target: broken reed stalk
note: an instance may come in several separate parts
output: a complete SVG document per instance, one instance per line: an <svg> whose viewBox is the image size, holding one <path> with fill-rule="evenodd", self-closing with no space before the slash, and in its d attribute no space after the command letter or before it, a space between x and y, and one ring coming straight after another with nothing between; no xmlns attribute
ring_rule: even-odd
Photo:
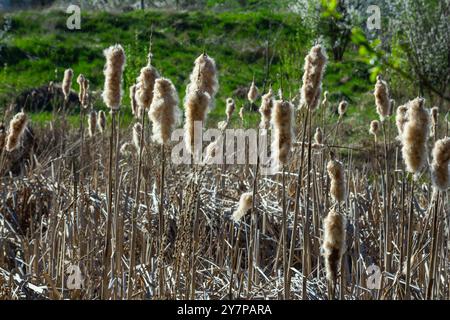
<svg viewBox="0 0 450 320"><path fill-rule="evenodd" d="M131 211L131 234L130 255L129 270L127 288L127 299L131 299L133 291L132 280L134 276L135 268L136 260L135 262L136 240L137 230L136 217L139 209L140 197L141 174L142 170L142 157L144 146L145 118L146 120L144 113L141 118L141 127L142 129L140 137L140 148L139 148L137 176L135 194L135 198L134 207Z"/></svg>

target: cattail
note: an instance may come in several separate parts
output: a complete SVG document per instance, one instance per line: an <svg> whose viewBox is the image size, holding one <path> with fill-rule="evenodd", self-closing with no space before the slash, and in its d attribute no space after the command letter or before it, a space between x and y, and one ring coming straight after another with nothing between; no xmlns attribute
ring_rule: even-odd
<svg viewBox="0 0 450 320"><path fill-rule="evenodd" d="M328 161L327 167L327 171L329 176L331 180L331 184L330 191L332 197L335 201L340 202L344 200L346 195L345 174L343 164L337 160L333 160Z"/></svg>
<svg viewBox="0 0 450 320"><path fill-rule="evenodd" d="M136 118L138 115L137 107L138 109L136 98L137 85L132 85L130 88L130 101L132 113Z"/></svg>
<svg viewBox="0 0 450 320"><path fill-rule="evenodd" d="M287 164L292 144L293 136L293 105L288 101L278 100L274 102L273 110L271 117L271 123L273 128L274 140L272 146L272 151L275 162L277 166L283 165Z"/></svg>
<svg viewBox="0 0 450 320"><path fill-rule="evenodd" d="M21 112L16 114L10 122L9 126L8 135L6 139L6 151L11 152L14 150L18 148L21 139L25 130L27 123L27 117L25 113Z"/></svg>
<svg viewBox="0 0 450 320"><path fill-rule="evenodd" d="M409 102L409 107L407 111L407 121L404 125L403 133L401 137L402 145L402 152L407 172L416 173L426 164L427 158L426 156L427 152L426 142L428 137L429 127L429 112L424 107L424 98L417 98Z"/></svg>
<svg viewBox="0 0 450 320"><path fill-rule="evenodd" d="M244 106L242 106L239 111L239 116L242 121L244 121Z"/></svg>
<svg viewBox="0 0 450 320"><path fill-rule="evenodd" d="M120 149L120 153L125 157L129 157L132 155L137 153L137 151L136 146L132 143L127 142L123 144Z"/></svg>
<svg viewBox="0 0 450 320"><path fill-rule="evenodd" d="M324 98L321 104L323 106L321 107L328 108L329 103L328 99L328 95L329 93L330 92L326 91L324 93Z"/></svg>
<svg viewBox="0 0 450 320"><path fill-rule="evenodd" d="M211 99L208 93L197 90L190 93L185 101L185 118L186 118L184 127L185 131L185 138L187 150L193 155L194 146L200 141L202 137L194 136L195 128L195 122L200 122L204 123L206 121L206 117L209 104Z"/></svg>
<svg viewBox="0 0 450 320"><path fill-rule="evenodd" d="M398 136L397 139L401 139L401 137L403 133L405 123L408 121L407 114L409 103L406 104L398 107L396 113L396 124L398 132Z"/></svg>
<svg viewBox="0 0 450 320"><path fill-rule="evenodd" d="M173 129L179 121L180 113L178 106L179 101L177 92L174 86L170 80L165 78L160 78L155 81L153 100L148 115L153 124L153 140L161 144L165 144L169 141Z"/></svg>
<svg viewBox="0 0 450 320"><path fill-rule="evenodd" d="M86 80L82 73L77 78L77 80L76 80L79 86L79 96L78 94L80 104L81 104L84 98L85 92L84 93L85 88L85 84L84 84Z"/></svg>
<svg viewBox="0 0 450 320"><path fill-rule="evenodd" d="M254 81L252 81L251 85L248 92L247 97L250 103L254 103L255 102L257 98L259 93Z"/></svg>
<svg viewBox="0 0 450 320"><path fill-rule="evenodd" d="M92 137L95 135L95 131L97 122L97 113L93 110L92 110L89 115L88 122L88 128L89 136Z"/></svg>
<svg viewBox="0 0 450 320"><path fill-rule="evenodd" d="M230 120L235 109L235 102L232 98L228 98L226 101L226 111L227 121L231 121Z"/></svg>
<svg viewBox="0 0 450 320"><path fill-rule="evenodd" d="M432 127L431 128L431 136L434 137L436 136L436 128L438 124L438 118L439 108L436 106L430 109Z"/></svg>
<svg viewBox="0 0 450 320"><path fill-rule="evenodd" d="M228 126L229 122L227 121L222 121L218 122L217 126L219 130L224 131Z"/></svg>
<svg viewBox="0 0 450 320"><path fill-rule="evenodd" d="M89 100L89 86L90 84L88 79L85 79L84 83L83 84L83 94L81 102L81 105L85 108L87 108Z"/></svg>
<svg viewBox="0 0 450 320"><path fill-rule="evenodd" d="M305 59L303 79L303 83L301 91L300 107L307 107L312 110L316 108L318 104L320 95L319 91L321 91L321 84L327 61L327 56L321 45L317 45L312 48L308 54Z"/></svg>
<svg viewBox="0 0 450 320"><path fill-rule="evenodd" d="M378 135L380 127L380 124L378 120L372 120L370 124L370 128L369 133L375 136L376 137Z"/></svg>
<svg viewBox="0 0 450 320"><path fill-rule="evenodd" d="M323 143L323 133L321 129L322 128L317 127L314 135L314 140L317 145L322 145Z"/></svg>
<svg viewBox="0 0 450 320"><path fill-rule="evenodd" d="M153 99L154 93L155 80L159 78L159 74L155 68L149 65L143 68L142 68L139 76L137 80L138 82L135 95L137 103L141 111L149 109ZM143 115L139 114L139 119L141 115Z"/></svg>
<svg viewBox="0 0 450 320"><path fill-rule="evenodd" d="M348 106L348 102L344 100L340 102L338 106L338 111L339 117L345 116L344 115L346 111Z"/></svg>
<svg viewBox="0 0 450 320"><path fill-rule="evenodd" d="M223 138L224 137L220 136L208 145L205 150L205 156L204 163L207 164L212 164L217 156L218 156L218 151L219 153L222 147L223 149Z"/></svg>
<svg viewBox="0 0 450 320"><path fill-rule="evenodd" d="M194 68L190 76L190 82L186 89L186 97L198 90L202 92L208 93L210 97L210 104L218 91L219 85L217 76L217 72L216 65L214 59L210 57L205 53L203 53L195 60L194 64Z"/></svg>
<svg viewBox="0 0 450 320"><path fill-rule="evenodd" d="M106 115L104 111L102 109L100 112L99 110L97 122L98 128L100 133L103 133L105 131L106 127Z"/></svg>
<svg viewBox="0 0 450 320"><path fill-rule="evenodd" d="M430 109L432 110L430 110L431 116L432 124L435 125L438 123L438 118L439 108L436 106Z"/></svg>
<svg viewBox="0 0 450 320"><path fill-rule="evenodd" d="M390 104L389 91L387 83L383 80L382 81L381 75L378 75L374 93L376 105L376 110L379 115L382 122L386 119L385 118L389 116Z"/></svg>
<svg viewBox="0 0 450 320"><path fill-rule="evenodd" d="M121 100L122 96L122 81L123 71L125 64L125 53L121 45L114 45L104 50L104 54L106 58L106 65L104 71L105 79L104 90L102 95L105 105L113 111L117 111L120 107Z"/></svg>
<svg viewBox="0 0 450 320"><path fill-rule="evenodd" d="M450 144L450 137L447 137L436 141L432 152L433 160L431 166L431 171L432 179L434 187L442 191L446 191L450 186L449 177Z"/></svg>
<svg viewBox="0 0 450 320"><path fill-rule="evenodd" d="M261 116L260 127L262 129L268 129L268 128L270 124L271 114L273 106L273 92L271 87L268 92L268 93L262 96L261 107L259 108L259 112Z"/></svg>
<svg viewBox="0 0 450 320"><path fill-rule="evenodd" d="M346 223L345 218L333 209L332 209L324 220L324 240L322 245L325 262L327 279L330 281L336 281L338 271L342 257L345 251L345 245L346 239L345 227Z"/></svg>
<svg viewBox="0 0 450 320"><path fill-rule="evenodd" d="M3 123L0 123L0 154L5 146L6 140L7 135L5 127Z"/></svg>
<svg viewBox="0 0 450 320"><path fill-rule="evenodd" d="M252 192L246 192L248 193L243 193L240 198L238 207L236 210L232 215L232 219L236 222L240 221L242 217L246 214L248 210L252 208L253 196Z"/></svg>
<svg viewBox="0 0 450 320"><path fill-rule="evenodd" d="M65 101L68 101L69 96L71 88L73 76L73 70L69 68L65 70L64 75L62 86L62 90L65 98Z"/></svg>
<svg viewBox="0 0 450 320"><path fill-rule="evenodd" d="M140 150L141 142L142 127L141 123L135 123L133 127L133 132L132 139L135 146L137 150ZM145 142L144 141L143 146L145 146Z"/></svg>

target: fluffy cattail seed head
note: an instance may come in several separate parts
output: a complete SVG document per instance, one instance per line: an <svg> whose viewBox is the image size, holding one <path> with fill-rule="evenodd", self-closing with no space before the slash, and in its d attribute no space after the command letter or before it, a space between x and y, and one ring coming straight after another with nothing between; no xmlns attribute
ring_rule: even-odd
<svg viewBox="0 0 450 320"><path fill-rule="evenodd" d="M64 75L62 86L62 90L66 101L67 101L70 93L72 83L73 75L73 70L69 68L65 70Z"/></svg>
<svg viewBox="0 0 450 320"><path fill-rule="evenodd" d="M324 93L324 98L321 104L323 106L321 107L327 108L329 104L328 97L329 93L330 92L326 91Z"/></svg>
<svg viewBox="0 0 450 320"><path fill-rule="evenodd" d="M217 138L206 147L205 151L205 155L204 164L217 164L222 162L223 156L222 152L221 152L223 148L223 136L220 136Z"/></svg>
<svg viewBox="0 0 450 320"><path fill-rule="evenodd" d="M137 107L138 109L136 98L137 85L135 84L130 87L130 93L129 91L130 98L130 102L132 113L136 118L137 114Z"/></svg>
<svg viewBox="0 0 450 320"><path fill-rule="evenodd" d="M135 146L137 150L140 150L141 146L141 141L142 127L141 123L135 123L133 127L133 132L132 139ZM143 146L145 146L145 142L143 142Z"/></svg>
<svg viewBox="0 0 450 320"><path fill-rule="evenodd" d="M345 113L347 109L348 105L348 102L344 100L340 102L338 106L338 113L341 118Z"/></svg>
<svg viewBox="0 0 450 320"><path fill-rule="evenodd" d="M170 80L165 78L160 78L155 81L153 101L150 107L149 113L149 117L153 124L153 140L154 140L161 144L166 144L170 139L172 131L180 119L180 111L178 107L179 100L177 92L174 86Z"/></svg>
<svg viewBox="0 0 450 320"><path fill-rule="evenodd" d="M252 192L246 192L248 193L243 193L240 198L238 207L236 211L232 214L232 219L236 222L241 220L241 219L247 212L249 210L252 208L253 199L253 195Z"/></svg>
<svg viewBox="0 0 450 320"><path fill-rule="evenodd" d="M137 86L135 95L138 106L146 111L149 108L153 100L154 92L155 81L159 78L159 74L155 68L149 65L141 69L140 75L137 80L138 84Z"/></svg>
<svg viewBox="0 0 450 320"><path fill-rule="evenodd" d="M125 157L129 157L132 155L137 153L137 151L135 145L131 143L127 142L123 144L120 149L120 153Z"/></svg>
<svg viewBox="0 0 450 320"><path fill-rule="evenodd" d="M346 222L344 217L332 209L324 220L324 239L322 247L325 261L327 280L335 282L336 281L341 259L345 251L346 234L345 229Z"/></svg>
<svg viewBox="0 0 450 320"><path fill-rule="evenodd" d="M105 105L113 111L117 111L120 107L121 100L122 96L122 81L123 71L125 64L125 54L124 50L121 45L114 45L104 50L104 54L106 58L106 63L104 71L105 79L104 90L102 95Z"/></svg>
<svg viewBox="0 0 450 320"><path fill-rule="evenodd" d="M271 114L273 106L273 100L274 102L272 88L270 88L268 92L264 95L262 97L261 105L259 109L259 112L261 116L260 127L262 129L268 129L268 128L270 124Z"/></svg>
<svg viewBox="0 0 450 320"><path fill-rule="evenodd" d="M370 124L370 128L369 133L375 136L377 136L379 132L380 126L380 124L378 120L373 120Z"/></svg>
<svg viewBox="0 0 450 320"><path fill-rule="evenodd" d="M226 129L228 126L229 122L227 121L220 121L219 123L218 121L217 128L222 131L226 130Z"/></svg>
<svg viewBox="0 0 450 320"><path fill-rule="evenodd" d="M314 135L314 140L317 145L322 145L323 143L323 133L321 129L322 128L317 127Z"/></svg>
<svg viewBox="0 0 450 320"><path fill-rule="evenodd" d="M235 109L235 102L232 98L228 98L226 101L226 112L227 122L230 121L230 120Z"/></svg>
<svg viewBox="0 0 450 320"><path fill-rule="evenodd" d="M106 115L104 111L102 109L100 112L99 110L97 122L99 132L103 133L105 131L106 127Z"/></svg>
<svg viewBox="0 0 450 320"><path fill-rule="evenodd" d="M200 140L201 142L201 137L194 135L195 131L195 123L200 122L204 123L206 121L206 117L209 104L211 99L208 93L197 90L190 93L185 100L185 123L184 127L185 131L185 138L187 150L193 155L194 145L197 145Z"/></svg>
<svg viewBox="0 0 450 320"><path fill-rule="evenodd" d="M430 109L432 110L430 110L431 116L432 124L435 125L438 123L438 118L439 108L436 106Z"/></svg>
<svg viewBox="0 0 450 320"><path fill-rule="evenodd" d="M247 95L248 100L252 103L254 103L258 97L259 91L258 93L258 88L256 86L254 81L252 81L252 82Z"/></svg>
<svg viewBox="0 0 450 320"><path fill-rule="evenodd" d="M85 77L81 74L77 77L77 82L79 86L79 99L81 105L81 102L82 104L83 98L85 94L84 89L85 91L85 81L86 81Z"/></svg>
<svg viewBox="0 0 450 320"><path fill-rule="evenodd" d="M97 123L97 113L93 110L92 110L89 115L88 122L88 128L89 136L92 137L95 135L95 131Z"/></svg>
<svg viewBox="0 0 450 320"><path fill-rule="evenodd" d="M5 127L3 123L0 123L0 154L3 149L5 145L6 141L7 134L6 131Z"/></svg>
<svg viewBox="0 0 450 320"><path fill-rule="evenodd" d="M343 165L340 161L332 159L328 162L327 167L327 171L330 178L331 182L330 192L333 199L338 202L344 201L346 194L345 174Z"/></svg>
<svg viewBox="0 0 450 320"><path fill-rule="evenodd" d="M321 84L327 61L327 56L321 45L317 45L312 48L308 54L305 59L303 79L303 83L301 91L300 107L308 107L312 109L316 108L318 104L320 95L321 88Z"/></svg>
<svg viewBox="0 0 450 320"><path fill-rule="evenodd" d="M10 122L9 126L8 135L6 139L6 151L10 152L18 148L21 139L25 130L27 123L27 117L25 113L21 112L16 114Z"/></svg>
<svg viewBox="0 0 450 320"><path fill-rule="evenodd" d="M216 65L214 59L210 57L205 53L203 53L195 60L194 64L194 68L190 76L190 82L186 89L186 96L198 90L208 93L210 97L210 104L218 91L219 85L218 81Z"/></svg>
<svg viewBox="0 0 450 320"><path fill-rule="evenodd" d="M407 122L404 124L403 133L401 137L403 158L405 162L407 172L416 173L423 168L427 161L427 149L426 142L428 137L430 120L429 112L424 107L424 98L417 98L410 102L407 112Z"/></svg>
<svg viewBox="0 0 450 320"><path fill-rule="evenodd" d="M407 102L407 104L399 106L397 109L396 114L396 124L398 132L398 139L401 139L401 137L403 133L404 126L408 119L407 116L407 112L409 104Z"/></svg>
<svg viewBox="0 0 450 320"><path fill-rule="evenodd" d="M274 138L272 146L272 152L275 163L278 168L282 165L286 165L288 161L291 149L293 138L293 105L289 101L277 100L274 104L271 117L271 122L273 129Z"/></svg>
<svg viewBox="0 0 450 320"><path fill-rule="evenodd" d="M386 120L384 119L389 116L390 106L389 90L386 82L382 79L380 75L378 75L374 93L376 105L376 109L381 121L382 121Z"/></svg>
<svg viewBox="0 0 450 320"><path fill-rule="evenodd" d="M431 171L432 179L434 187L441 191L445 191L449 188L450 184L449 175L450 145L450 137L447 137L436 141L432 152L433 160L431 166Z"/></svg>
<svg viewBox="0 0 450 320"><path fill-rule="evenodd" d="M243 120L244 122L244 106L241 106L240 110L239 111L239 116L242 122Z"/></svg>

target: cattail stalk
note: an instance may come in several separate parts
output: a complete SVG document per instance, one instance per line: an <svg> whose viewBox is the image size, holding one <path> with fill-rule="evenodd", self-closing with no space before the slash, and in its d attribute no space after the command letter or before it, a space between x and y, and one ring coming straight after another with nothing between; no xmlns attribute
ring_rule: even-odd
<svg viewBox="0 0 450 320"><path fill-rule="evenodd" d="M160 254L161 258L160 261L162 264L164 224L163 208L165 177L165 150L164 146L169 142L172 131L179 119L178 96L175 87L169 79L164 78L160 78L155 81L153 98L149 113L149 117L153 124L153 139L161 145L161 171L160 184L159 225ZM160 295L164 296L164 269L161 263L159 270L160 278Z"/></svg>
<svg viewBox="0 0 450 320"><path fill-rule="evenodd" d="M105 248L103 258L103 269L102 298L107 299L109 295L108 282L108 270L110 265L111 239L111 228L113 216L112 208L113 198L113 167L114 147L116 131L116 115L120 107L122 96L122 81L123 71L125 64L125 53L121 45L116 45L108 48L104 51L105 59L106 57L106 65L104 71L105 79L104 90L102 95L104 103L111 111L112 118L111 125L110 148L109 152L108 197L108 202L106 228ZM116 162L118 158L116 154Z"/></svg>
<svg viewBox="0 0 450 320"><path fill-rule="evenodd" d="M438 255L437 247L438 239L438 220L440 220L438 206L439 208L439 197L441 192L445 192L450 185L449 177L450 173L449 171L450 151L450 138L448 137L436 141L432 152L433 156L433 160L431 166L431 172L435 196L434 203L433 225L432 234L432 242L430 256L430 266L428 274L428 283L426 295L426 299L431 299L432 295L435 276L435 271L436 259ZM433 122L437 122L434 119Z"/></svg>
<svg viewBox="0 0 450 320"><path fill-rule="evenodd" d="M287 281L289 289L289 293L290 295L291 277L292 273L291 268L293 261L295 244L297 235L297 231L299 222L300 204L300 198L301 188L303 180L303 172L304 156L306 141L306 135L307 125L309 122L309 118L310 112L305 112L305 118L303 122L304 124L302 132L302 141L300 157L300 164L298 168L296 189L295 196L294 221L289 253L288 270Z"/></svg>

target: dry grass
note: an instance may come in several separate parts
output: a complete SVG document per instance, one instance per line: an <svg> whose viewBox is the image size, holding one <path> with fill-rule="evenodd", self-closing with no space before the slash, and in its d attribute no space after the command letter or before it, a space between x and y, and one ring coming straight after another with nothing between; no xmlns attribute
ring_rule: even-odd
<svg viewBox="0 0 450 320"><path fill-rule="evenodd" d="M45 127L28 125L15 151L0 150L0 299L220 299L237 298L260 299L322 299L337 298L330 291L322 248L327 214L335 210L346 223L338 245L342 260L339 267L334 268L335 288L341 299L450 299L450 288L448 191L434 193L428 170L419 171L415 180L407 175L399 151L401 147L399 140L387 138L360 152L366 158L355 160L353 147L344 146L338 127L324 127L324 104L315 103L316 90L309 95L317 110L300 110L299 123L288 149L291 161L283 161L282 175L263 176L258 173L259 166L240 165L175 165L171 162L169 145L162 147L151 139L152 131L145 126L146 117L140 118L140 133L133 137L132 128L111 127L111 119L106 120L104 112L97 115L101 130L93 130L95 119L90 125L90 135L86 135L66 123L63 109L55 112L53 121ZM191 77L196 86L186 100L188 120L204 120L210 99L208 94L200 94L203 85L214 95L219 87L215 75L198 73L198 69L215 70L214 59L201 55ZM70 266L79 266L84 279L81 289L69 289L66 282L74 276L68 273ZM367 270L374 263L382 272L380 289L372 288ZM333 171L333 181L328 177L327 163L332 160L343 164L338 174ZM106 97L114 110L118 106L116 92ZM435 139L444 138L444 130L437 130ZM320 137L316 134L314 148L312 135L319 126ZM114 116L119 124L122 113L119 109ZM284 101L290 112L293 108L289 101ZM432 149L433 139L424 141ZM236 209L240 219L233 219ZM337 201L331 199L330 188Z"/></svg>

